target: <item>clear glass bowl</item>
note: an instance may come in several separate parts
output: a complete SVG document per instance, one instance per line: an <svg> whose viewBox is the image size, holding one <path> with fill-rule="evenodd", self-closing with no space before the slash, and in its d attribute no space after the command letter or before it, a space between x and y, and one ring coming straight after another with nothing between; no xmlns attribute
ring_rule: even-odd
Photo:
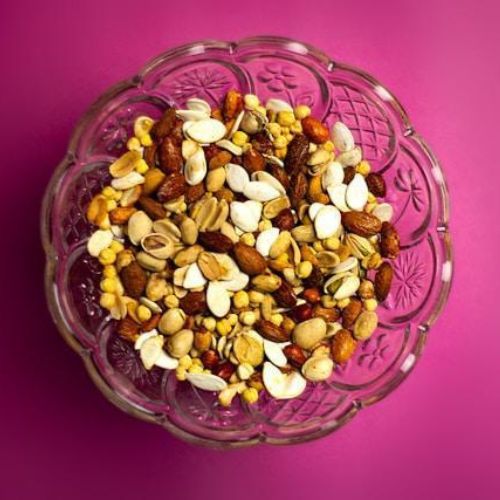
<svg viewBox="0 0 500 500"><path fill-rule="evenodd" d="M42 210L41 228L46 257L46 293L53 318L64 339L82 358L90 376L108 399L129 414L160 425L179 437L192 442L223 447L232 447L265 442L275 444L297 443L325 435L345 424L365 406L372 404L389 394L407 377L422 352L430 327L444 306L450 288L452 265L450 237L448 230L448 195L443 173L436 159L426 144L414 131L403 108L395 97L371 76L360 70L335 61L316 49L294 40L274 37L255 37L233 43L205 41L169 50L146 65L136 76L111 88L89 109L76 128L65 157L54 173L46 192ZM109 179L106 166L123 152L135 117L146 114L157 119L167 104L182 107L188 98L198 96L216 105L231 87L256 94L265 99L271 96L309 105L314 115L330 124L339 119L348 125L374 170L383 172L389 188L387 200L396 208L394 220L401 234L402 252L394 264L395 277L391 294L380 309L381 324L371 339L358 348L356 355L344 366L338 366L329 382L313 384L297 399L276 401L265 395L255 405L247 406L236 399L230 408L219 407L215 394L199 391L186 382L178 382L173 373L156 368L147 372L131 346L113 334L113 322L99 306L100 264L86 253L86 240L93 229L85 220L85 209L90 199Z"/></svg>

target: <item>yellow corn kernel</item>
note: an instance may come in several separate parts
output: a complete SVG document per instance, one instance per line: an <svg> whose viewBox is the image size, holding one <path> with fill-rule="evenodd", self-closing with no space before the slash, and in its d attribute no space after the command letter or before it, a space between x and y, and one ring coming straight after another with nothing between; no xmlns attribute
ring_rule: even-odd
<svg viewBox="0 0 500 500"><path fill-rule="evenodd" d="M272 223L270 220L266 219L260 221L258 227L259 231L261 232L268 229L272 228Z"/></svg>
<svg viewBox="0 0 500 500"><path fill-rule="evenodd" d="M246 94L244 97L244 103L247 109L252 110L256 109L259 105L260 103L259 99L256 95L252 94Z"/></svg>
<svg viewBox="0 0 500 500"><path fill-rule="evenodd" d="M237 292L236 292L234 296L233 297L233 303L235 308L239 309L244 308L249 306L249 302L250 302L248 293L246 291L242 290Z"/></svg>
<svg viewBox="0 0 500 500"><path fill-rule="evenodd" d="M370 165L366 160L362 160L356 167L356 172L361 174L361 175L365 176L369 174L371 170L371 166Z"/></svg>
<svg viewBox="0 0 500 500"><path fill-rule="evenodd" d="M105 265L103 269L103 276L106 278L113 278L117 276L117 272L116 268L112 265Z"/></svg>
<svg viewBox="0 0 500 500"><path fill-rule="evenodd" d="M235 145L240 146L242 146L248 142L248 136L245 132L241 131L237 131L233 134L232 139L232 141Z"/></svg>
<svg viewBox="0 0 500 500"><path fill-rule="evenodd" d="M104 278L100 283L100 287L103 292L109 293L111 294L116 292L117 284L117 280L114 278Z"/></svg>
<svg viewBox="0 0 500 500"><path fill-rule="evenodd" d="M240 242L241 242L249 246L254 246L256 241L254 235L251 233L244 233L240 238Z"/></svg>
<svg viewBox="0 0 500 500"><path fill-rule="evenodd" d="M171 308L177 308L179 305L179 298L173 294L169 294L171 295L167 295L164 299L164 303L166 307Z"/></svg>
<svg viewBox="0 0 500 500"><path fill-rule="evenodd" d="M281 129L281 135L286 135L290 133L290 128L286 126L282 126Z"/></svg>
<svg viewBox="0 0 500 500"><path fill-rule="evenodd" d="M108 212L116 208L117 208L117 202L113 199L107 199L106 202L106 208Z"/></svg>
<svg viewBox="0 0 500 500"><path fill-rule="evenodd" d="M311 262L307 261L303 261L298 264L296 272L298 278L304 279L309 277L310 276L313 269L313 266Z"/></svg>
<svg viewBox="0 0 500 500"><path fill-rule="evenodd" d="M287 142L288 143L292 141L294 137L295 136L291 133L287 133L285 137Z"/></svg>
<svg viewBox="0 0 500 500"><path fill-rule="evenodd" d="M288 127L292 125L295 121L295 117L292 111L280 111L278 114L277 120L280 125L284 127Z"/></svg>
<svg viewBox="0 0 500 500"><path fill-rule="evenodd" d="M364 300L363 304L365 309L368 311L374 311L377 309L378 305L377 299L371 298L369 299Z"/></svg>
<svg viewBox="0 0 500 500"><path fill-rule="evenodd" d="M232 328L228 320L227 319L224 319L217 321L216 326L217 331L221 336L225 336L229 334Z"/></svg>
<svg viewBox="0 0 500 500"><path fill-rule="evenodd" d="M103 265L107 265L112 264L115 262L116 258L116 254L112 249L108 248L106 248L101 251L99 255L99 262Z"/></svg>
<svg viewBox="0 0 500 500"><path fill-rule="evenodd" d="M141 159L137 162L135 169L135 170L141 175L146 173L149 169L149 167L145 160Z"/></svg>
<svg viewBox="0 0 500 500"><path fill-rule="evenodd" d="M192 358L188 355L183 355L179 360L179 365L177 366L184 368L184 369L188 369L192 364Z"/></svg>
<svg viewBox="0 0 500 500"><path fill-rule="evenodd" d="M275 156L280 159L285 159L287 153L287 149L285 146L284 148L276 149L275 150Z"/></svg>
<svg viewBox="0 0 500 500"><path fill-rule="evenodd" d="M115 306L116 302L116 298L114 294L110 293L102 293L100 297L100 306L106 309L110 309Z"/></svg>
<svg viewBox="0 0 500 500"><path fill-rule="evenodd" d="M244 390L241 396L244 401L248 404L252 404L258 401L259 397L259 394L256 388L252 387L249 387Z"/></svg>
<svg viewBox="0 0 500 500"><path fill-rule="evenodd" d="M284 319L283 315L279 313L276 313L271 315L271 322L277 326L281 326L282 323Z"/></svg>
<svg viewBox="0 0 500 500"><path fill-rule="evenodd" d="M339 238L333 237L329 237L331 238L328 238L323 241L323 245L326 249L331 250L336 250L340 247L340 242Z"/></svg>
<svg viewBox="0 0 500 500"><path fill-rule="evenodd" d="M369 191L367 199L368 203L373 203L377 201L375 196L370 192Z"/></svg>
<svg viewBox="0 0 500 500"><path fill-rule="evenodd" d="M281 134L281 128L279 124L275 123L269 123L267 127L272 136L276 138L280 136Z"/></svg>
<svg viewBox="0 0 500 500"><path fill-rule="evenodd" d="M102 195L109 199L114 199L114 198L116 191L113 187L109 186L106 186L102 191Z"/></svg>
<svg viewBox="0 0 500 500"><path fill-rule="evenodd" d="M301 120L307 117L311 114L311 109L306 105L300 105L295 107L294 111L295 117L299 120Z"/></svg>
<svg viewBox="0 0 500 500"><path fill-rule="evenodd" d="M313 246L314 250L319 251L317 252L324 250L323 246L321 242L322 241L315 241L313 244Z"/></svg>
<svg viewBox="0 0 500 500"><path fill-rule="evenodd" d="M148 132L147 134L141 135L140 140L141 145L147 147L152 145L153 143L151 136Z"/></svg>
<svg viewBox="0 0 500 500"><path fill-rule="evenodd" d="M337 307L341 309L343 309L348 306L350 302L350 298L349 297L342 299L338 301L337 302Z"/></svg>
<svg viewBox="0 0 500 500"><path fill-rule="evenodd" d="M255 323L257 319L256 314L252 311L246 311L241 313L240 312L239 320L240 318L240 322L247 326L251 326Z"/></svg>
<svg viewBox="0 0 500 500"><path fill-rule="evenodd" d="M118 253L124 250L124 245L120 242L116 240L113 240L109 248L113 251L113 252Z"/></svg>
<svg viewBox="0 0 500 500"><path fill-rule="evenodd" d="M203 364L201 360L202 359L196 358L192 358L192 365L198 366L203 368Z"/></svg>
<svg viewBox="0 0 500 500"><path fill-rule="evenodd" d="M127 142L126 146L129 151L140 151L141 147L141 144L140 140L136 137L131 137Z"/></svg>
<svg viewBox="0 0 500 500"><path fill-rule="evenodd" d="M147 307L141 304L137 307L136 314L139 320L142 322L148 321L151 318L152 314L151 310Z"/></svg>
<svg viewBox="0 0 500 500"><path fill-rule="evenodd" d="M322 149L328 152L334 152L335 147L332 141L329 140L322 144Z"/></svg>
<svg viewBox="0 0 500 500"><path fill-rule="evenodd" d="M188 371L190 373L203 373L203 367L193 363L189 368Z"/></svg>
<svg viewBox="0 0 500 500"><path fill-rule="evenodd" d="M211 317L207 317L203 319L202 323L203 327L207 329L208 331L213 332L216 328L216 322L215 318Z"/></svg>
<svg viewBox="0 0 500 500"><path fill-rule="evenodd" d="M264 299L264 294L261 293L254 290L251 290L248 295L249 295L249 299L251 303L258 304L262 303Z"/></svg>
<svg viewBox="0 0 500 500"><path fill-rule="evenodd" d="M185 381L186 379L186 372L187 372L186 368L179 366L178 366L175 371L176 376L177 380L181 381Z"/></svg>
<svg viewBox="0 0 500 500"><path fill-rule="evenodd" d="M303 130L302 125L300 121L295 121L290 127L290 132L294 134L298 134L302 133Z"/></svg>
<svg viewBox="0 0 500 500"><path fill-rule="evenodd" d="M226 318L230 325L233 326L238 322L238 315L233 313L230 314L226 317L228 318Z"/></svg>

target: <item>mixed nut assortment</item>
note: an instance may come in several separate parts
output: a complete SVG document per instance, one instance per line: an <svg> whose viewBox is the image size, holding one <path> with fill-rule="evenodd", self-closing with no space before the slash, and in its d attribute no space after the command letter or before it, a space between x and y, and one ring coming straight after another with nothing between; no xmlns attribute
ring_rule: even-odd
<svg viewBox="0 0 500 500"><path fill-rule="evenodd" d="M110 165L111 183L92 199L87 210L87 220L99 227L88 240L87 251L103 265L101 305L117 320L116 333L134 345L146 369L157 367L174 370L178 380L186 380L202 390L218 391L219 402L227 407L238 393L246 403L254 403L263 389L276 399L299 397L308 382L329 380L335 365L345 363L354 353L359 343L369 338L378 326L377 305L389 294L393 273L390 261L399 254L399 235L391 223L392 205L378 200L387 194L383 175L372 173L346 124L337 121L330 130L303 104L293 108L283 100L269 99L263 106L257 96L229 90L220 108L213 109L203 99L189 99L185 111L169 107L157 122L143 115L134 121L134 136L127 141L127 152Z"/></svg>

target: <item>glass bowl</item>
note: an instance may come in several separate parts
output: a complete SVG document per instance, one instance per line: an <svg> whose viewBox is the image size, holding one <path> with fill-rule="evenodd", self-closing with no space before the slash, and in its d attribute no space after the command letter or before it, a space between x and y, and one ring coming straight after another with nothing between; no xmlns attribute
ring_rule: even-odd
<svg viewBox="0 0 500 500"><path fill-rule="evenodd" d="M41 226L46 259L45 284L49 307L57 327L68 344L81 356L90 376L107 399L131 415L160 425L179 437L192 442L222 447L233 447L260 443L285 444L306 441L328 434L352 419L363 407L373 404L394 390L413 369L422 352L430 327L444 306L450 288L452 269L451 243L448 228L448 195L443 173L436 159L424 141L414 131L399 101L375 79L361 70L336 62L315 48L293 40L274 37L255 37L235 43L204 41L169 50L148 63L136 76L111 88L89 109L76 128L66 155L52 177L43 202ZM182 107L188 98L196 96L216 105L231 87L264 98L275 97L310 106L314 115L331 125L337 119L346 123L375 171L382 171L388 185L388 200L395 208L394 220L401 236L402 252L394 264L395 274L391 294L379 309L381 324L373 336L359 348L347 365L337 367L328 382L309 385L299 398L291 400L274 400L264 393L257 404L248 406L236 399L230 408L219 407L215 394L198 390L186 382L178 382L174 373L156 368L146 372L132 346L113 333L113 321L99 305L100 264L86 253L86 241L92 230L85 218L85 209L92 196L109 181L107 165L123 152L135 118L141 114L158 118L167 104Z"/></svg>

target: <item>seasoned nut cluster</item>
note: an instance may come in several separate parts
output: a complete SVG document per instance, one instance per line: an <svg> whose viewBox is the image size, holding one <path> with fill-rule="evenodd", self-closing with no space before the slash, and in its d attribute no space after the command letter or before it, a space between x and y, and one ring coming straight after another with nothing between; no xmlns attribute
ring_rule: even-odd
<svg viewBox="0 0 500 500"><path fill-rule="evenodd" d="M218 109L198 98L188 99L185 109L168 108L157 122L143 115L134 122L134 135L127 142L128 151L108 167L113 180L87 206L87 219L98 228L88 240L87 249L103 266L101 305L116 321L116 333L134 345L146 369L157 367L175 371L178 380L185 380L202 390L217 391L220 404L228 406L238 393L246 403L255 403L263 389L278 400L300 396L308 381L314 384L331 378L335 364L345 363L378 326L377 305L389 295L393 273L390 261L399 254L399 235L390 222L393 212L391 205L380 200L386 195L386 185L381 174L373 173L346 125L337 121L330 130L302 104L294 109L286 102L272 98L262 105L258 97L230 90Z"/></svg>

